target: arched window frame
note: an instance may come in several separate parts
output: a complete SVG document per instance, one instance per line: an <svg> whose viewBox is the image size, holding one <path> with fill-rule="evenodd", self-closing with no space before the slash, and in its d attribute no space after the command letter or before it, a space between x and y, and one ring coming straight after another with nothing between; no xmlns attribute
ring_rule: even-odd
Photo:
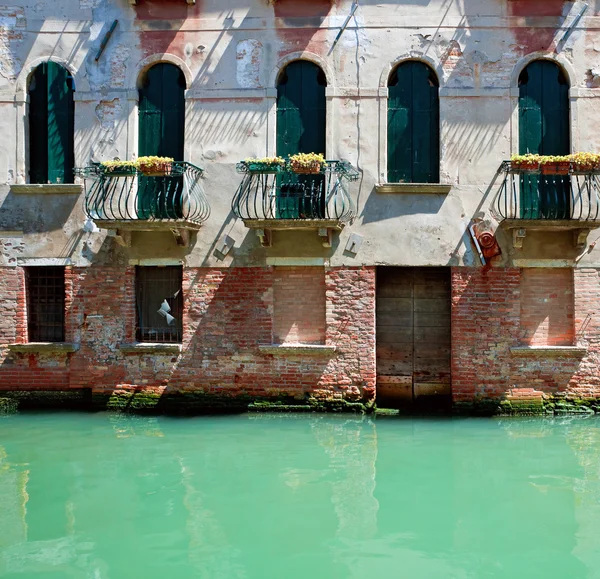
<svg viewBox="0 0 600 579"><path fill-rule="evenodd" d="M324 107L324 116L323 120L324 124L322 137L323 143L321 147L308 147L312 150L294 151L281 151L277 144L280 127L276 125L275 147L275 151L277 155L293 154L295 152L316 152L326 155L327 151L327 128L329 124L327 114L327 77L324 70L318 64L306 59L296 59L286 64L280 71L277 80L276 90L277 94L276 101L276 124L278 115L280 109L278 99L279 89L287 73L290 68L301 63L307 63L317 70L318 84L316 88L319 86L323 87Z"/></svg>
<svg viewBox="0 0 600 579"><path fill-rule="evenodd" d="M385 117L382 121L385 133L385 146L383 149L382 154L385 158L383 177L385 181L390 183L399 182L396 180L389 180L390 167L389 158L391 140L389 120L390 100L390 82L401 67L406 66L412 63L417 63L429 71L429 76L435 83L437 90L437 112L434 126L433 147L435 156L434 163L435 166L433 176L427 182L433 184L440 182L441 166L441 125L440 102L440 75L432 64L423 60L414 58L406 58L395 63L390 69L387 76L386 83ZM407 181L407 183L423 182L423 180Z"/></svg>
<svg viewBox="0 0 600 579"><path fill-rule="evenodd" d="M574 68L571 63L560 55L542 52L535 52L527 55L517 62L513 70L510 87L510 104L511 108L510 125L511 142L510 147L510 155L518 154L519 150L519 79L522 72L528 64L536 60L548 60L555 63L561 67L569 83L570 133L570 141L571 151L580 151L579 124L579 99L586 96L585 89L578 88L576 84L577 77Z"/></svg>
<svg viewBox="0 0 600 579"><path fill-rule="evenodd" d="M387 165L388 157L388 98L389 94L388 81L393 70L404 61L420 61L427 65L434 71L439 83L440 111L440 182L441 192L446 192L448 185L441 182L444 171L444 153L441 143L441 129L444 116L445 103L444 70L440 61L426 54L413 51L400 55L392 60L387 62L381 70L377 92L373 95L378 101L378 145L377 188L385 186L386 191L391 187L407 187L411 184L387 184L388 169ZM430 187L436 185L430 183Z"/></svg>
<svg viewBox="0 0 600 579"><path fill-rule="evenodd" d="M271 156L276 155L277 113L277 84L280 73L289 63L298 60L307 60L319 66L325 75L327 83L325 92L326 98L326 158L336 158L335 137L334 128L337 108L335 104L337 92L336 78L331 67L327 61L319 55L308 51L299 51L290 53L283 57L271 71L266 96L268 113L267 118L267 130L266 155Z"/></svg>
<svg viewBox="0 0 600 579"><path fill-rule="evenodd" d="M75 150L75 80L71 70L61 62L49 59L32 66L26 78L26 117L25 140L27 144L25 158L26 181L32 184L74 184ZM50 113L54 108L50 103L56 101L56 95L50 94L50 85L32 87L36 76L44 74L43 68L46 68L46 83L48 83L47 76L52 69L65 77L66 85L62 103L58 115ZM56 125L54 130L62 144L63 162L52 162L54 154L62 149L51 145L50 136L47 132L50 124ZM46 99L43 110L39 109L42 105L39 91L45 92ZM32 95L32 90L36 90L36 97ZM40 164L46 165L40 170Z"/></svg>

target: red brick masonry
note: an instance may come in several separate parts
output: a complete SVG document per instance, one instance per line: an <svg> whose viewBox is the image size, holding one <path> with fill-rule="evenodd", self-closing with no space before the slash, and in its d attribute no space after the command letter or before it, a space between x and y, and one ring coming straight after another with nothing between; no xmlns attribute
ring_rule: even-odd
<svg viewBox="0 0 600 579"><path fill-rule="evenodd" d="M184 304L184 335L181 353L123 351L120 346L134 343L135 324L134 267L66 268L66 340L79 346L76 352L10 352L8 343L26 343L26 313L23 269L0 267L0 390L74 391L84 389L106 393L142 389L162 394L198 392L229 396L305 398L307 394L320 399L370 400L375 392L375 267L339 268L314 268L185 268L183 276ZM498 400L538 403L549 396L562 394L583 399L600 398L600 269L556 269L522 270L518 268L452 268L452 391L455 406ZM292 347L275 353L267 348L276 341L286 342L285 328L298 338L329 347L306 352ZM582 349L557 353L556 346L576 345ZM526 347L547 345L555 350L527 352ZM324 303L313 292L324 290ZM325 330L321 323L325 307ZM304 319L314 314L317 321ZM297 319L292 314L295 302Z"/></svg>
<svg viewBox="0 0 600 579"><path fill-rule="evenodd" d="M22 268L0 268L0 304L3 314L0 330L1 353L0 390L42 390L89 389L106 392L137 387L150 388L160 393L197 391L224 395L275 396L283 395L303 399L307 392L317 397L365 400L373 398L375 385L375 268L327 269L315 278L315 268L304 268L311 281L308 295L299 283L283 288L280 268L186 268L183 275L184 307L184 336L181 354L153 352L123 352L120 346L134 342L135 320L134 268L91 267L66 269L66 341L78 344L80 349L72 353L17 353L8 351L7 343L27 343L24 279ZM295 301L300 304L296 326L310 338L309 343L319 342L335 348L306 352L293 349L274 354L260 348L274 344L274 324L294 325L290 311ZM316 326L304 320L312 311L307 301L316 286L321 287L323 299L310 302L323 319ZM278 293L290 291L288 298L274 305L274 286L278 274ZM296 268L283 268L288 280Z"/></svg>
<svg viewBox="0 0 600 579"><path fill-rule="evenodd" d="M518 268L452 268L452 388L454 404L499 399L541 399L547 395L563 394L573 397L600 398L600 269L550 269L522 270ZM539 352L515 351L514 347L569 345L567 341L586 350L559 355L551 349ZM569 299L574 291L574 300Z"/></svg>

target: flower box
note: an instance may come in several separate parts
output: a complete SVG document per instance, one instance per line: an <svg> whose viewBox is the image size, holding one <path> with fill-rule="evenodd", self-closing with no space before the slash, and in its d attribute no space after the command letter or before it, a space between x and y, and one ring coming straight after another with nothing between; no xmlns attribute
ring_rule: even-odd
<svg viewBox="0 0 600 579"><path fill-rule="evenodd" d="M549 175L568 175L570 170L570 161L560 161L558 162L542 163L540 166L542 174Z"/></svg>
<svg viewBox="0 0 600 579"><path fill-rule="evenodd" d="M269 163L249 162L245 164L249 172L271 174L284 172L286 166L279 163Z"/></svg>
<svg viewBox="0 0 600 579"><path fill-rule="evenodd" d="M121 167L112 169L104 168L103 172L105 176L112 177L130 176L134 176L138 173L135 167Z"/></svg>
<svg viewBox="0 0 600 579"><path fill-rule="evenodd" d="M291 161L290 165L293 172L300 174L316 174L320 173L322 164L318 161L314 161L308 164Z"/></svg>
<svg viewBox="0 0 600 579"><path fill-rule="evenodd" d="M137 163L137 169L145 176L151 176L158 177L171 175L173 159L166 157L147 156L138 158Z"/></svg>
<svg viewBox="0 0 600 579"><path fill-rule="evenodd" d="M529 172L538 172L540 166L539 162L535 161L511 161L511 169L516 171Z"/></svg>

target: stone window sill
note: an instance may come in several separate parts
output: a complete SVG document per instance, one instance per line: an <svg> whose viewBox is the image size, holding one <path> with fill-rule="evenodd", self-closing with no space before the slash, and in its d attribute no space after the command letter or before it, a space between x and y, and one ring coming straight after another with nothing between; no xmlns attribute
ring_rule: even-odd
<svg viewBox="0 0 600 579"><path fill-rule="evenodd" d="M8 344L9 351L21 353L71 353L77 351L79 348L79 344L63 342L29 342L31 343Z"/></svg>
<svg viewBox="0 0 600 579"><path fill-rule="evenodd" d="M326 356L330 356L334 354L336 350L335 346L303 344L272 344L270 345L260 345L259 350L264 354L268 354L276 356L301 355Z"/></svg>
<svg viewBox="0 0 600 579"><path fill-rule="evenodd" d="M448 184L436 183L377 183L375 187L376 192L382 194L448 194L453 186Z"/></svg>
<svg viewBox="0 0 600 579"><path fill-rule="evenodd" d="M536 357L541 358L564 357L583 357L587 352L587 348L574 346L521 346L510 348L511 354L518 357Z"/></svg>
<svg viewBox="0 0 600 579"><path fill-rule="evenodd" d="M14 184L10 186L12 194L42 194L49 195L58 194L80 194L82 191L82 184Z"/></svg>
<svg viewBox="0 0 600 579"><path fill-rule="evenodd" d="M123 344L119 344L119 349L126 354L143 354L147 353L152 354L180 354L182 350L182 344L174 343L143 343Z"/></svg>

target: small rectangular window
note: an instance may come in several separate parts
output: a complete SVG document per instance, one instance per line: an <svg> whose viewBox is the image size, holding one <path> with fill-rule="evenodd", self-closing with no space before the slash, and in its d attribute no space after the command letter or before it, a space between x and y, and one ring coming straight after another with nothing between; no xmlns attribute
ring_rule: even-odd
<svg viewBox="0 0 600 579"><path fill-rule="evenodd" d="M63 342L65 337L65 272L64 267L56 266L41 266L26 268L26 282L28 337L29 342Z"/></svg>
<svg viewBox="0 0 600 579"><path fill-rule="evenodd" d="M152 267L139 265L136 269L136 309L137 313L136 332L136 339L140 342L159 342L176 343L182 341L183 325L182 321L183 305L182 282L182 268L178 266Z"/></svg>

